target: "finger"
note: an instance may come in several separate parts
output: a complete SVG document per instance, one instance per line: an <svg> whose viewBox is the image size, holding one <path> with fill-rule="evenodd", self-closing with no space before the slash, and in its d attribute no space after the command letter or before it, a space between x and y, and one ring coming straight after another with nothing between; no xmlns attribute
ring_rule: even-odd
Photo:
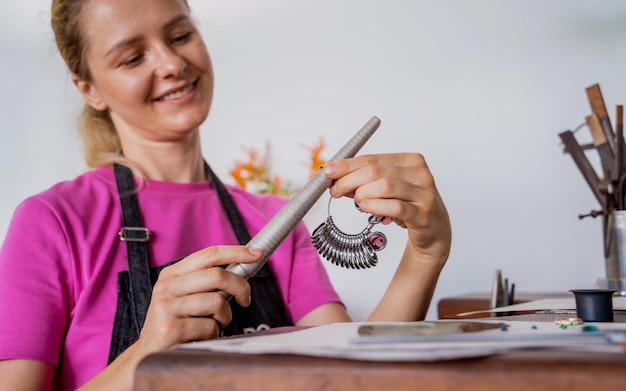
<svg viewBox="0 0 626 391"><path fill-rule="evenodd" d="M329 178L336 179L368 166L380 166L413 167L419 167L428 168L423 155L416 153L393 153L391 154L373 154L363 155L352 158L335 161L326 163L323 168L323 173Z"/></svg>
<svg viewBox="0 0 626 391"><path fill-rule="evenodd" d="M414 219L418 214L418 208L414 205L408 202L392 199L371 199L363 203L365 207L366 213L378 216L382 216L386 218L381 223L388 223L392 220L395 221L399 220Z"/></svg>
<svg viewBox="0 0 626 391"><path fill-rule="evenodd" d="M371 213L379 214L367 208L368 201L374 199L396 199L408 202L432 202L433 195L437 192L433 181L430 180L430 176L426 175L422 183L416 184L397 179L389 178L384 178L364 184L356 189L353 197L355 202L361 209Z"/></svg>
<svg viewBox="0 0 626 391"><path fill-rule="evenodd" d="M181 319L177 330L179 334L178 339L179 343L215 339L219 336L221 328L217 320L210 317L188 317L190 318Z"/></svg>
<svg viewBox="0 0 626 391"><path fill-rule="evenodd" d="M198 293L223 291L234 297L241 304L245 306L249 305L250 295L250 287L247 281L243 278L220 267L212 267L205 269L195 270L190 273L169 278L160 278L155 285L153 295L160 297L182 297Z"/></svg>
<svg viewBox="0 0 626 391"><path fill-rule="evenodd" d="M396 187L403 187L403 189L394 191L395 197L385 198L377 196L373 198L367 198L357 201L361 209L367 213L380 216L391 218L399 225L405 229L408 225L416 227L426 225L431 217L432 212L437 209L438 194L435 188L425 188L413 186L408 186L402 182ZM356 201L359 196L355 196Z"/></svg>
<svg viewBox="0 0 626 391"><path fill-rule="evenodd" d="M407 165L407 159L403 159L399 162L395 160L389 162L397 165L383 163L366 165L335 180L329 191L333 197L348 196L354 194L355 198L365 185L372 184L376 182L376 186L386 185L378 189L383 191L380 195L382 197L395 197L395 194L390 192L389 186L394 182L405 182L412 185L419 186L430 187L434 186L434 180L430 172L420 159L416 159L412 165ZM369 193L365 194L361 194L361 198L366 197L374 197L378 196L376 193L372 194ZM389 183L379 182L381 180L386 180L390 181ZM370 189L376 189L376 187L370 185Z"/></svg>
<svg viewBox="0 0 626 391"><path fill-rule="evenodd" d="M240 246L212 246L198 251L188 256L179 262L165 268L161 273L165 273L165 275L184 275L196 270L206 269L215 266L228 265L234 263L248 263L258 261L262 256L262 250L239 245Z"/></svg>
<svg viewBox="0 0 626 391"><path fill-rule="evenodd" d="M219 328L222 328L229 324L232 319L232 313L229 305L224 296L217 292L205 292L182 297L172 303L172 310L178 317L212 317L218 324Z"/></svg>

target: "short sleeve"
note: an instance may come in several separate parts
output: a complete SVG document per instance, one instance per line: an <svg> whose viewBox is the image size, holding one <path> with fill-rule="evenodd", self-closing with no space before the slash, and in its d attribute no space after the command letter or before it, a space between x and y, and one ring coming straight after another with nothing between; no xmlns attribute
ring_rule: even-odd
<svg viewBox="0 0 626 391"><path fill-rule="evenodd" d="M317 252L311 241L309 233L304 223L300 222L296 227L294 231L293 262L293 267L291 275L288 304L293 321L296 322L305 315L312 310L323 304L331 302L341 303L340 299L333 287L331 283L325 268L321 261Z"/></svg>
<svg viewBox="0 0 626 391"><path fill-rule="evenodd" d="M51 208L39 200L31 198L19 205L15 212L0 250L0 359L20 358L41 361L56 366L68 321L71 296L67 238L59 219Z"/></svg>

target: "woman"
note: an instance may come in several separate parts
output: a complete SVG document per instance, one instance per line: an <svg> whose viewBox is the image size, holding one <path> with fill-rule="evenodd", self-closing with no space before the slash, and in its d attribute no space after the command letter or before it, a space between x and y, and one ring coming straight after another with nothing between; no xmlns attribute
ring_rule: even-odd
<svg viewBox="0 0 626 391"><path fill-rule="evenodd" d="M24 201L16 211L0 253L0 376L8 389L131 389L135 367L144 356L180 343L290 324L306 326L351 320L331 286L303 224L299 224L275 252L260 273L248 281L224 270L224 265L257 261L262 251L239 245L261 228L284 203L282 199L251 194L237 188L222 185L203 160L198 129L208 115L213 93L213 75L209 55L184 0L53 0L52 23L60 53L68 65L74 83L86 101L81 127L89 164L95 169ZM332 197L350 196L365 212L389 217L409 233L406 248L390 286L367 320L408 321L424 318L440 272L450 252L451 230L447 213L424 159L420 154L383 154L358 157L326 164L322 172L335 181L330 190ZM220 290L234 297L229 304Z"/></svg>

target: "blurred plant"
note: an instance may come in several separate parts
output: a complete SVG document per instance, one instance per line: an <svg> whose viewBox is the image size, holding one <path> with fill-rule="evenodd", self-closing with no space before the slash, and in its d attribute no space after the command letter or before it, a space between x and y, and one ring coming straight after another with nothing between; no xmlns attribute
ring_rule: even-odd
<svg viewBox="0 0 626 391"><path fill-rule="evenodd" d="M293 196L298 190L295 186L288 182L283 181L279 175L272 173L270 165L270 145L266 142L264 154L260 155L256 149L243 147L247 156L246 160L241 161L237 160L229 173L239 187L255 193L271 194L289 197ZM322 152L326 148L326 144L323 138L320 138L317 144L311 146L303 145L303 148L307 149L309 154L309 159L307 163L309 170L308 179L312 178L326 161L322 156Z"/></svg>
<svg viewBox="0 0 626 391"><path fill-rule="evenodd" d="M309 164L309 179L313 177L327 161L323 158L321 156L322 151L326 148L326 144L323 138L321 136L318 143L312 146L302 145L305 149L309 150L309 155L310 159Z"/></svg>

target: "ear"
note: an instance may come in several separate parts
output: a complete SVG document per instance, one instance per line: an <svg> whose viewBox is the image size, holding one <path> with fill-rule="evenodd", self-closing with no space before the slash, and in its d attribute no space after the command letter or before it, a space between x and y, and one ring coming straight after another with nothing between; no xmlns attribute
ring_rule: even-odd
<svg viewBox="0 0 626 391"><path fill-rule="evenodd" d="M95 109L100 111L104 111L108 108L107 104L103 101L98 92L95 86L90 82L82 80L75 75L72 75L72 81L84 98L87 103Z"/></svg>

